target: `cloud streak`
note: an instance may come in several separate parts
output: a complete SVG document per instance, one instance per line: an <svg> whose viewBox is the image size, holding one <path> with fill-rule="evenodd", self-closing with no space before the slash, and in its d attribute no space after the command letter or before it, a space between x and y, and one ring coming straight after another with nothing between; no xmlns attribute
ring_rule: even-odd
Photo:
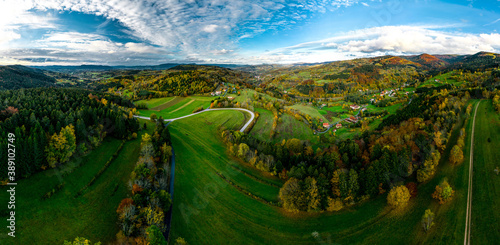
<svg viewBox="0 0 500 245"><path fill-rule="evenodd" d="M500 52L500 34L496 33L489 33L475 34L455 32L448 32L437 29L447 28L447 26L384 26L364 29L339 34L330 38L295 45L274 50L258 56L252 56L248 59L256 63L262 62L275 63L319 62L350 59L360 57L364 57L384 55L405 55L426 53L437 54L473 54L481 51Z"/></svg>
<svg viewBox="0 0 500 245"><path fill-rule="evenodd" d="M330 37L264 52L247 52L240 47L241 42L266 33L278 33L284 29L293 27L299 22L308 20L319 14L332 12L342 7L358 6L363 9L370 5L376 5L374 1L341 0L158 0L5 0L0 3L0 63L12 63L17 61L24 64L44 62L52 64L59 62L70 63L86 63L131 64L135 62L154 64L165 62L176 62L269 63L318 62L387 54L448 53L468 54L483 51L499 52L500 35L495 33L468 34L449 30L460 27L456 25L425 26L421 25L382 26L341 33L332 34ZM76 12L105 17L106 21L97 27L94 33L82 33L74 30L61 28L62 23L53 12ZM112 21L121 25L121 33L129 34L128 41L117 41L107 36L105 27ZM37 39L25 40L22 33L30 30L45 30Z"/></svg>

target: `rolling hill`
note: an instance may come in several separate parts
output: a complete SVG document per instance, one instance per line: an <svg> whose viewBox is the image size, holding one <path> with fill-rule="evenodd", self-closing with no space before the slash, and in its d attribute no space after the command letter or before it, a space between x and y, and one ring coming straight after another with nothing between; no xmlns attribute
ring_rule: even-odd
<svg viewBox="0 0 500 245"><path fill-rule="evenodd" d="M0 90L11 89L29 88L42 87L53 87L57 86L55 78L45 75L42 70L27 67L18 65L14 65L12 66L0 66Z"/></svg>

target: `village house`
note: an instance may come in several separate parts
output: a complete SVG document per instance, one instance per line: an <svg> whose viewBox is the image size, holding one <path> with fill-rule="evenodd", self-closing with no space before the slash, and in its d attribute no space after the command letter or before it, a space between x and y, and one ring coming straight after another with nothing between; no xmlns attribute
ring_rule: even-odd
<svg viewBox="0 0 500 245"><path fill-rule="evenodd" d="M354 116L350 116L352 117L346 119L347 122L356 123L358 122L358 118Z"/></svg>
<svg viewBox="0 0 500 245"><path fill-rule="evenodd" d="M230 99L228 100L233 100L235 98L231 96L230 96L226 98Z"/></svg>
<svg viewBox="0 0 500 245"><path fill-rule="evenodd" d="M337 125L336 123L336 128L341 128L342 126L341 122L340 124L339 122Z"/></svg>
<svg viewBox="0 0 500 245"><path fill-rule="evenodd" d="M329 123L323 123L323 127L325 128L329 128L330 124L329 126Z"/></svg>
<svg viewBox="0 0 500 245"><path fill-rule="evenodd" d="M350 108L354 110L357 110L361 107L358 105L351 105Z"/></svg>
<svg viewBox="0 0 500 245"><path fill-rule="evenodd" d="M216 90L215 95L221 95L221 91L217 91Z"/></svg>

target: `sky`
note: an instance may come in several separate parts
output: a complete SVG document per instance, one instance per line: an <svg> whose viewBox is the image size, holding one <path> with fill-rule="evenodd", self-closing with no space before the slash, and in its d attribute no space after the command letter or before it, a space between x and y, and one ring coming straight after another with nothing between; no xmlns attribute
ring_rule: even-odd
<svg viewBox="0 0 500 245"><path fill-rule="evenodd" d="M281 64L322 62L387 55L442 54L472 54L483 51L500 53L500 0L387 0L164 0L0 0L0 65L18 64L39 66L48 65L78 65L85 64L108 65L154 65L166 63L229 64Z"/></svg>

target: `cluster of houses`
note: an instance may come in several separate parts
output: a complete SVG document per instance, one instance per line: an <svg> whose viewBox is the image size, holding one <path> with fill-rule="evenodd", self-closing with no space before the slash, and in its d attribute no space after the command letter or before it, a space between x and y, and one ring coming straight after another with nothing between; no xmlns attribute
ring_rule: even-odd
<svg viewBox="0 0 500 245"><path fill-rule="evenodd" d="M387 95L387 96L391 97L396 93L394 92L399 90L400 89L393 90L395 89L392 89L388 91L386 90L382 91L380 94L380 96L383 96Z"/></svg>
<svg viewBox="0 0 500 245"><path fill-rule="evenodd" d="M330 125L330 124L325 122L324 124L323 122L323 127L325 128L329 128L335 126L335 129L332 131L335 132L337 131L335 130L343 127L343 126L340 122L334 125ZM357 123L360 119L360 117L356 116L352 116L344 120L347 122L353 123ZM358 105L352 104L354 105L350 105L350 108L354 110L359 110L361 107ZM363 108L362 111L365 111L366 109L367 108ZM324 103L323 106L326 106ZM321 118L320 120L322 121Z"/></svg>

